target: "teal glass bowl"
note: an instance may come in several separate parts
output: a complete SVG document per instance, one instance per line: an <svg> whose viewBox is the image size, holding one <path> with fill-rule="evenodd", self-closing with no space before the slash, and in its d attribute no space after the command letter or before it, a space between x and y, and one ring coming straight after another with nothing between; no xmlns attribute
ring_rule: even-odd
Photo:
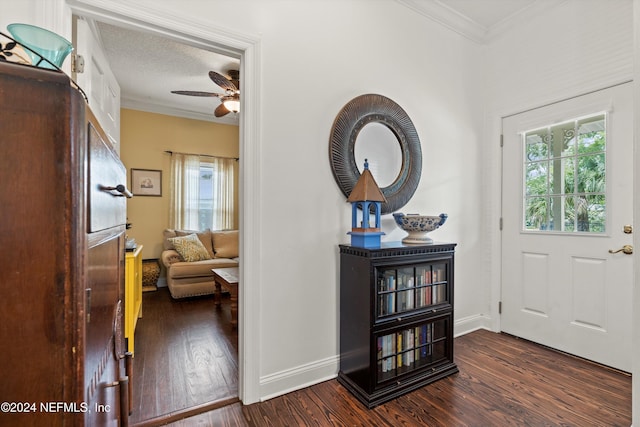
<svg viewBox="0 0 640 427"><path fill-rule="evenodd" d="M59 67L61 67L65 59L73 50L73 46L69 41L55 33L39 27L31 25L18 23L8 24L7 29L14 39L21 44L35 51L35 53L25 49L31 58L33 65L41 68L56 69L50 64L40 58L42 57Z"/></svg>

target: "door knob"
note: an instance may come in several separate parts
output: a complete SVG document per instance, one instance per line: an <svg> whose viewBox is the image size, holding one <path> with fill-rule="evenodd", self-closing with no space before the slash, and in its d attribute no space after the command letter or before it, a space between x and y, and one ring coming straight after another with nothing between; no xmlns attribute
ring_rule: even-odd
<svg viewBox="0 0 640 427"><path fill-rule="evenodd" d="M623 247L615 251L610 249L609 252L610 253L614 254L619 252L623 252L623 253L628 255L633 253L633 246L631 245L624 245Z"/></svg>

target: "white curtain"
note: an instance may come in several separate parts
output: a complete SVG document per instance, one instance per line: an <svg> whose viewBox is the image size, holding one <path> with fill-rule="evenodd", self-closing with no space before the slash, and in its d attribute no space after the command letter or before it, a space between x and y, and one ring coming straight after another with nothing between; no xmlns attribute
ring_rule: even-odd
<svg viewBox="0 0 640 427"><path fill-rule="evenodd" d="M199 156L179 153L173 153L171 159L171 190L170 223L174 229L184 229L199 230L199 195L200 163Z"/></svg>
<svg viewBox="0 0 640 427"><path fill-rule="evenodd" d="M237 160L229 158L214 158L209 161L213 164L215 172L214 177L214 211L212 229L222 230L235 228L234 219L234 177Z"/></svg>

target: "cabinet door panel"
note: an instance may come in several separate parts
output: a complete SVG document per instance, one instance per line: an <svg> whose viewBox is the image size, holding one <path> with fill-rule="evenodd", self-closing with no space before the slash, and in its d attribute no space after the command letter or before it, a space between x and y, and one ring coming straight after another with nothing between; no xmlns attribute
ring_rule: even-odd
<svg viewBox="0 0 640 427"><path fill-rule="evenodd" d="M85 368L85 379L87 402L91 410L87 413L88 425L107 425L116 419L119 413L118 396L119 388L111 385L118 380L119 370L119 362L116 356L116 343L122 343L121 328L116 327L121 323L122 309L120 300L121 274L121 266L123 247L123 235L119 234L90 248L88 262L86 331Z"/></svg>
<svg viewBox="0 0 640 427"><path fill-rule="evenodd" d="M95 232L126 223L126 199L118 190L112 188L120 185L126 186L126 170L92 124L88 124L89 150L89 201L88 205L89 225L89 232Z"/></svg>
<svg viewBox="0 0 640 427"><path fill-rule="evenodd" d="M410 312L429 309L433 306L443 304L450 304L451 300L448 290L450 277L451 277L449 261L436 260L428 263L422 263L411 267L401 266L378 266L376 270L377 284L376 313L378 318L382 320L386 318L409 314Z"/></svg>
<svg viewBox="0 0 640 427"><path fill-rule="evenodd" d="M382 384L395 379L399 376L433 366L450 357L448 349L450 344L447 335L450 325L451 314L432 320L414 324L390 331L382 332L376 335L377 383Z"/></svg>

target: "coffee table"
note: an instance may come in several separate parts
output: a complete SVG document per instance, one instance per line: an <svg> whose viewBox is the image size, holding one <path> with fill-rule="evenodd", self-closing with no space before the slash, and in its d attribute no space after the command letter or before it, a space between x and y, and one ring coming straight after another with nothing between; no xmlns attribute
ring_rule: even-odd
<svg viewBox="0 0 640 427"><path fill-rule="evenodd" d="M237 327L238 314L237 310L238 306L238 287L239 267L232 267L230 268L221 268L211 269L214 275L215 287L216 306L220 309L222 288L230 293L230 300L231 322L232 326Z"/></svg>

